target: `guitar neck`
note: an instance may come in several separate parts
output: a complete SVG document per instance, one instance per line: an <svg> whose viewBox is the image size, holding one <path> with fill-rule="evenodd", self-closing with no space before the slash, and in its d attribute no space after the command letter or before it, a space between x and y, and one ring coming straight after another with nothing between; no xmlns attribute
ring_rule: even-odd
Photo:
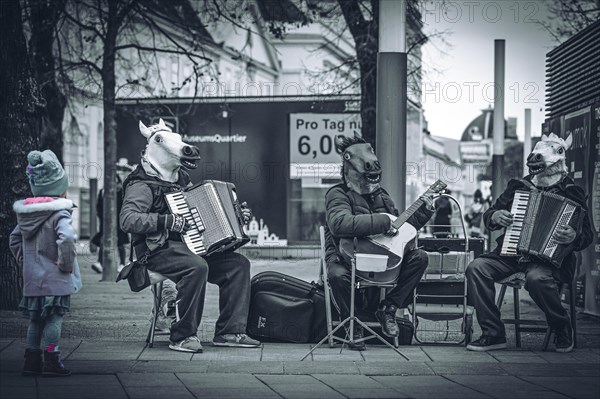
<svg viewBox="0 0 600 399"><path fill-rule="evenodd" d="M418 200L413 203L410 207L400 214L398 218L392 223L392 227L396 229L397 229L407 221L421 206L424 202L423 200L419 198Z"/></svg>

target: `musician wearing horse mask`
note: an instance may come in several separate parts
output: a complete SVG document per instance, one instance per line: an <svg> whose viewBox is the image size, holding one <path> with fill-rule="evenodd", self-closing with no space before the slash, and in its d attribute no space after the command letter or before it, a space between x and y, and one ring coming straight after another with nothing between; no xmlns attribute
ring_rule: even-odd
<svg viewBox="0 0 600 399"><path fill-rule="evenodd" d="M147 127L140 121L140 132L147 140L147 145L142 154L140 165L131 173L123 184L125 193L120 218L121 228L132 235L134 249L138 259L147 256L147 268L164 276L176 283L175 319L170 328L170 349L185 352L202 352L202 346L197 335L203 312L206 282L219 285L219 317L217 321L213 342L214 346L243 347L257 347L261 343L245 335L250 295L250 262L243 256L234 252L227 252L201 257L191 252L182 240L181 234L190 228L183 216L170 213L164 194L182 190L191 185L189 174L182 168L193 169L200 158L198 148L185 144L178 133L174 133L161 119L158 124ZM251 211L242 203L242 211L246 224L251 216Z"/></svg>
<svg viewBox="0 0 600 399"><path fill-rule="evenodd" d="M396 230L392 227L391 219L387 214L398 216L398 212L391 197L380 185L382 170L372 147L359 136L352 138L337 136L335 140L336 149L342 154L342 183L333 186L326 194L326 258L328 277L332 290L334 302L343 321L350 315L351 275L351 267L340 248L340 240L347 238L362 237L386 233L395 234ZM396 287L391 290L380 304L376 312L376 316L381 325L383 333L390 337L398 337L399 329L396 320L396 309L407 307L412 300L414 288L421 278L427 266L427 254L418 248L407 251L402 261ZM434 214L433 200L429 195L423 198L424 203L407 222L419 230ZM356 322L353 333L355 342L363 337L363 328ZM364 341L349 343L350 348L354 350L365 350Z"/></svg>
<svg viewBox="0 0 600 399"><path fill-rule="evenodd" d="M474 305L482 333L480 338L468 344L467 349L475 351L486 351L507 348L505 328L498 308L495 303L495 283L518 272L525 273L525 286L534 302L541 308L545 315L547 323L555 332L557 352L570 352L574 345L572 328L567 311L563 308L559 295L559 284L572 282L576 264L574 252L584 249L593 241L593 233L587 209L585 192L567 174L566 153L572 142L571 135L565 140L553 134L543 136L527 159L529 174L522 179L511 179L503 193L483 215L485 226L490 230L498 230L507 228L512 225L514 216L511 212L516 190L528 191L533 190L555 194L573 201L581 207L581 228L577 230L567 225L553 231L553 237L560 246L571 246L567 256L557 268L552 262L534 256L502 251L505 235L501 235L497 240L497 248L492 252L481 256L469 264L466 273L468 285L468 295ZM534 225L541 225L550 222L541 215L541 221Z"/></svg>

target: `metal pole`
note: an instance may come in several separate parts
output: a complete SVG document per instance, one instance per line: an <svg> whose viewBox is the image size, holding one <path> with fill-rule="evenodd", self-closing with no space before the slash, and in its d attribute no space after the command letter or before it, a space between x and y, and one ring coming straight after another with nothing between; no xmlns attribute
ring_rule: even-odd
<svg viewBox="0 0 600 399"><path fill-rule="evenodd" d="M523 174L526 175L528 174L528 168L526 164L527 157L531 152L532 148L531 135L531 109L526 107L525 112L525 133L523 151Z"/></svg>
<svg viewBox="0 0 600 399"><path fill-rule="evenodd" d="M98 216L96 211L97 207L98 183L97 178L90 178L89 181L90 191L89 196L90 194L90 216L89 225L90 239L96 234L97 230L97 216ZM102 217L102 215L99 216Z"/></svg>
<svg viewBox="0 0 600 399"><path fill-rule="evenodd" d="M492 194L495 201L500 196L504 189L504 133L505 129L504 116L504 97L505 75L505 41L496 39L495 44L494 69L494 85L495 89L493 121L493 147L492 170L492 181L493 187Z"/></svg>
<svg viewBox="0 0 600 399"><path fill-rule="evenodd" d="M407 101L407 65L406 42L406 0L379 0L379 46L377 62L376 142L376 150L383 169L382 184L390 194L398 209L405 210L406 196L406 155Z"/></svg>

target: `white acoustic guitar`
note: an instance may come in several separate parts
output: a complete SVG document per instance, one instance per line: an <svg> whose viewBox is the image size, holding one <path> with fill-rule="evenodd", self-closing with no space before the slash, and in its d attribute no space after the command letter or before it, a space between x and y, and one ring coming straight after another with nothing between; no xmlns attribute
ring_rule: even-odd
<svg viewBox="0 0 600 399"><path fill-rule="evenodd" d="M380 234L359 238L357 240L357 245L355 249L353 238L341 238L339 245L341 254L345 261L350 263L355 253L362 253L384 255L388 256L387 270L393 269L400 265L409 246L415 239L417 235L417 229L406 221L421 207L424 201L420 198L397 217L390 214L386 214L392 221L391 226L398 230L395 235ZM438 179L434 184L430 186L424 194L441 193L448 185Z"/></svg>

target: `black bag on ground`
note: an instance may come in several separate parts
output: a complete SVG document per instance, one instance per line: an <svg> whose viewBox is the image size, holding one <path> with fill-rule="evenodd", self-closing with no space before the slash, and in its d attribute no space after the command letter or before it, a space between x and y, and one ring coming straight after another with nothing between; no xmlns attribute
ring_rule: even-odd
<svg viewBox="0 0 600 399"><path fill-rule="evenodd" d="M308 282L280 273L271 271L259 273L251 279L251 297L247 328L248 335L256 339L267 342L279 342L314 343L318 342L327 335L327 326L324 289L323 285L312 282ZM376 321L374 314L376 307L379 302L374 300L375 294L379 296L379 290L375 288L366 290L365 295L374 298L361 298L366 309L357 309L357 316L363 321ZM408 345L412 342L413 330L412 324L408 320L397 318L400 331L399 344ZM340 321L340 316L332 302L331 308L333 321ZM371 327L389 342L393 344L393 339L382 335L381 327ZM335 335L341 337L346 335L345 329L341 328ZM366 344L382 344L378 339L372 338Z"/></svg>
<svg viewBox="0 0 600 399"><path fill-rule="evenodd" d="M299 343L316 342L326 335L327 331L323 288L312 282L308 282L277 272L262 272L253 277L251 281L251 297L247 328L247 333L253 338L268 342L294 342Z"/></svg>

